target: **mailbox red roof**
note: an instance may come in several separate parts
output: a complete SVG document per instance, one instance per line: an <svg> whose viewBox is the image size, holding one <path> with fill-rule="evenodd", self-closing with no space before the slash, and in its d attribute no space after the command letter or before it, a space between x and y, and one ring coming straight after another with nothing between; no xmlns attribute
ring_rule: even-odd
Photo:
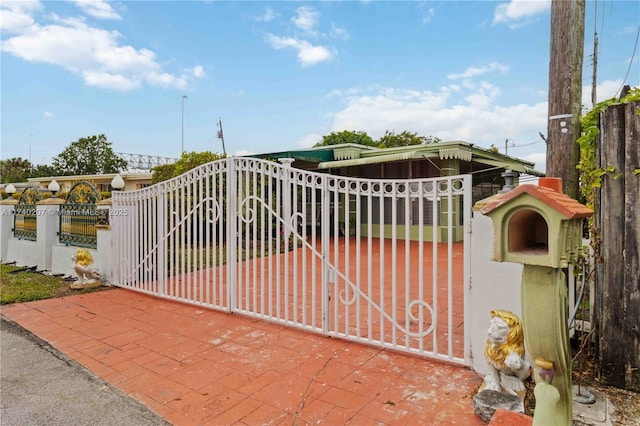
<svg viewBox="0 0 640 426"><path fill-rule="evenodd" d="M577 219L589 217L593 214L592 210L567 195L547 187L528 184L523 184L508 192L499 195L479 210L485 214L526 193L541 201L565 216L570 219ZM541 184L546 184L546 182L541 182Z"/></svg>

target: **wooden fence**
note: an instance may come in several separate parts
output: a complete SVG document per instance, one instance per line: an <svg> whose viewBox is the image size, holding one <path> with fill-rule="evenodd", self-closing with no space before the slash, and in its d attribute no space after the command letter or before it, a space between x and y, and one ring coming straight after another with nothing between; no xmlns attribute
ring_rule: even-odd
<svg viewBox="0 0 640 426"><path fill-rule="evenodd" d="M640 101L624 105L611 106L600 115L599 165L604 168L611 166L615 167L615 172L606 174L603 178L600 195L596 209L599 215L596 219L602 242L600 253L603 261L597 265L597 288L596 317L599 322L598 352L601 375L607 384L626 389L640 390L640 259L639 251L640 229L640 139Z"/></svg>

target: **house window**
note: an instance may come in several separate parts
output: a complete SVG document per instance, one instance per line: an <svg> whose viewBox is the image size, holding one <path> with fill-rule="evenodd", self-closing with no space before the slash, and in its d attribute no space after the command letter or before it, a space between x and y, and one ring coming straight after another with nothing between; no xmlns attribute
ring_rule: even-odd
<svg viewBox="0 0 640 426"><path fill-rule="evenodd" d="M138 183L140 184L136 184L136 189L142 189L150 186L150 184L146 183Z"/></svg>

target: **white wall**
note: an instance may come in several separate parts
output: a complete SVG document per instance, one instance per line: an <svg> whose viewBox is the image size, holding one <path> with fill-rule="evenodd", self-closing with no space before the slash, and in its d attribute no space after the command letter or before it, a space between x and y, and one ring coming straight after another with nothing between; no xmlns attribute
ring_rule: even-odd
<svg viewBox="0 0 640 426"><path fill-rule="evenodd" d="M493 256L494 238L493 225L491 219L478 211L474 211L472 218L471 249L471 287L469 300L470 308L470 317L464 321L470 335L470 341L472 361L472 368L482 374L488 373L488 364L484 356L484 352L489 324L491 310L507 310L513 312L521 318L521 282L522 264L501 263L490 260Z"/></svg>
<svg viewBox="0 0 640 426"><path fill-rule="evenodd" d="M38 256L39 252L37 243L33 241L10 238L8 241L8 246L6 258L2 261L15 262L20 266L38 266Z"/></svg>
<svg viewBox="0 0 640 426"><path fill-rule="evenodd" d="M78 247L59 244L57 234L59 227L58 213L59 205L37 204L37 236L36 241L14 239L12 230L13 222L12 205L0 205L0 211L2 228L0 235L0 254L2 262L15 262L20 266L36 266L40 270L46 270L52 273L75 276L72 259ZM98 229L97 236L97 244L98 250L89 249L95 264L105 277L109 277L111 264L111 234L109 229Z"/></svg>

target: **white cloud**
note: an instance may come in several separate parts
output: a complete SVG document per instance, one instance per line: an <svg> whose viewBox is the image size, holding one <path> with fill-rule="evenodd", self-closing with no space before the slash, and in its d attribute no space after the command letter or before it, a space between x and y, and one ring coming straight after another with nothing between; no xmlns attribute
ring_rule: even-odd
<svg viewBox="0 0 640 426"><path fill-rule="evenodd" d="M6 2L2 2L0 10L1 14L0 27L3 32L13 33L23 31L28 29L35 23L32 15L36 12L41 10L43 5L38 1L27 2L10 1Z"/></svg>
<svg viewBox="0 0 640 426"><path fill-rule="evenodd" d="M425 91L412 91L393 89L381 89L372 94L345 97L345 107L334 115L331 131L352 130L366 131L374 139L381 137L387 129L414 131L420 134L437 136L444 140L461 140L487 147L493 144L499 146L507 137L517 141L529 141L537 137L539 131L545 132L547 120L547 102L541 102L534 104L500 105L495 101L501 90L484 82L468 92L466 98L461 99L458 93L450 87L442 87L437 92Z"/></svg>
<svg viewBox="0 0 640 426"><path fill-rule="evenodd" d="M205 72L202 66L196 66L192 68L192 73L194 77L199 78L205 77Z"/></svg>
<svg viewBox="0 0 640 426"><path fill-rule="evenodd" d="M509 66L504 65L497 62L493 62L488 65L477 67L471 67L467 69L462 73L458 74L451 74L447 75L447 79L466 79L491 72L498 71L496 72L504 73L509 70Z"/></svg>
<svg viewBox="0 0 640 426"><path fill-rule="evenodd" d="M344 40L348 40L350 36L348 31L345 29L337 27L336 25L332 23L331 26L331 31L330 33L332 37L336 38L340 38Z"/></svg>
<svg viewBox="0 0 640 426"><path fill-rule="evenodd" d="M524 155L522 158L535 164L534 168L538 171L546 172L546 152L535 152L530 154Z"/></svg>
<svg viewBox="0 0 640 426"><path fill-rule="evenodd" d="M301 148L311 148L317 143L322 141L322 135L317 134L313 133L305 136L301 138L297 141L297 145Z"/></svg>
<svg viewBox="0 0 640 426"><path fill-rule="evenodd" d="M551 0L512 0L508 3L502 3L497 6L494 14L493 25L502 23L507 24L510 28L514 29L528 23L535 16L545 12L550 9Z"/></svg>
<svg viewBox="0 0 640 426"><path fill-rule="evenodd" d="M423 23L428 23L432 20L435 15L435 12L433 8L429 8L423 15L422 20Z"/></svg>
<svg viewBox="0 0 640 426"><path fill-rule="evenodd" d="M290 47L298 51L298 61L304 66L313 65L320 62L331 60L333 55L330 49L324 46L319 45L315 46L305 40L301 40L289 37L280 37L272 34L267 34L267 40L272 47L276 49L281 49Z"/></svg>
<svg viewBox="0 0 640 426"><path fill-rule="evenodd" d="M59 66L82 77L87 85L120 91L127 91L135 89L146 83L154 85L184 88L191 79L204 77L204 69L200 66L196 66L180 75L168 73L157 60L154 52L144 48L139 49L119 43L121 33L90 26L81 18L63 18L51 13L49 24L32 23L28 26L16 24L28 21L24 18L11 20L15 36L2 40L1 50L30 62L46 63ZM25 9L19 3L19 7L9 10L12 15L33 13L37 8Z"/></svg>
<svg viewBox="0 0 640 426"><path fill-rule="evenodd" d="M43 116L45 118L54 118L55 116L55 114L51 112L48 111L44 111Z"/></svg>
<svg viewBox="0 0 640 426"><path fill-rule="evenodd" d="M621 89L622 83L621 78L616 80L608 80L600 82L596 86L596 95L597 97L596 102L600 102L619 95L618 91ZM582 104L587 110L591 110L593 107L591 99L591 94L592 86L590 85L583 85L582 90Z"/></svg>
<svg viewBox="0 0 640 426"><path fill-rule="evenodd" d="M259 22L269 22L276 18L278 15L270 8L266 8L264 14L260 16L254 17L255 20Z"/></svg>
<svg viewBox="0 0 640 426"><path fill-rule="evenodd" d="M311 7L307 6L302 6L296 9L296 15L293 17L291 19L295 26L302 30L306 33L314 35L317 33L316 28L318 24L319 14L316 10Z"/></svg>
<svg viewBox="0 0 640 426"><path fill-rule="evenodd" d="M101 19L112 19L121 20L121 16L116 12L112 8L106 1L102 0L71 0L87 14L93 17Z"/></svg>
<svg viewBox="0 0 640 426"><path fill-rule="evenodd" d="M82 76L86 84L90 86L94 86L123 92L132 90L140 87L140 80L128 78L121 74L114 74L112 73L88 70L82 72Z"/></svg>

